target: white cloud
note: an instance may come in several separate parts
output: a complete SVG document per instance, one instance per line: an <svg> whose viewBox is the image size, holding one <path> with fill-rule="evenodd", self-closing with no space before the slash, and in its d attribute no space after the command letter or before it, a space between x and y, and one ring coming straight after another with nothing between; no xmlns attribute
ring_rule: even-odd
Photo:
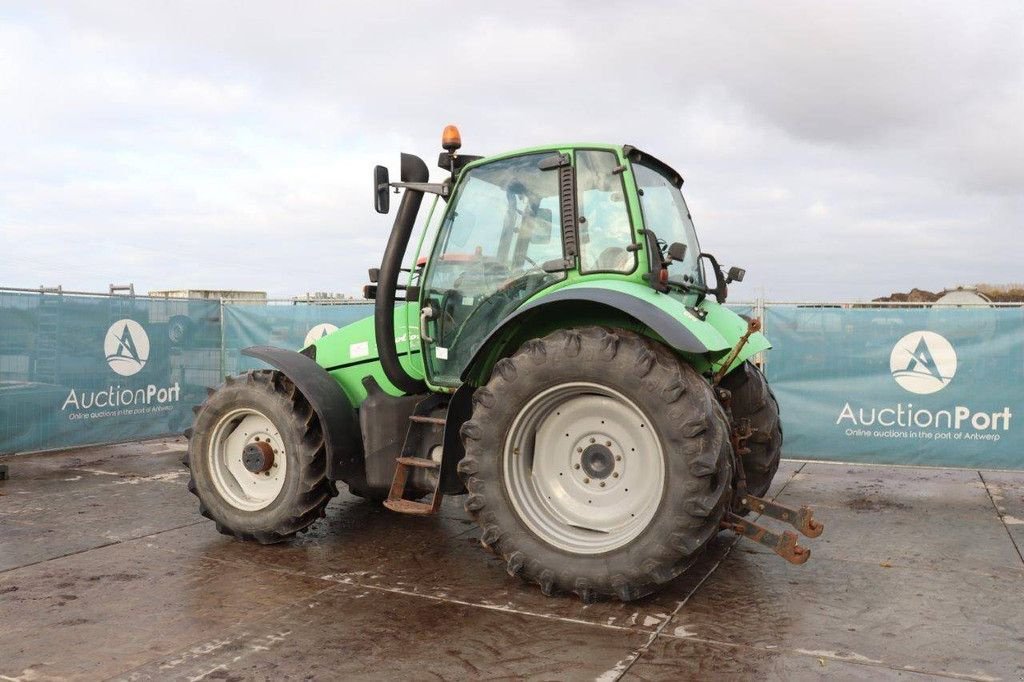
<svg viewBox="0 0 1024 682"><path fill-rule="evenodd" d="M734 296L764 288L783 298L863 297L914 286L1020 279L1024 128L1024 9L1020 4L762 3L546 3L371 6L365 3L172 2L80 2L48 9L33 4L0 10L0 233L6 257L0 261L0 284L102 289L111 281L134 281L138 289L201 286L267 289L278 296L313 290L358 291L367 267L378 264L389 225L371 209L369 173L374 162L396 164L398 151L413 151L432 161L443 124L460 123L467 153L487 153L558 140L596 140L635 143L680 168L704 247L750 272Z"/></svg>

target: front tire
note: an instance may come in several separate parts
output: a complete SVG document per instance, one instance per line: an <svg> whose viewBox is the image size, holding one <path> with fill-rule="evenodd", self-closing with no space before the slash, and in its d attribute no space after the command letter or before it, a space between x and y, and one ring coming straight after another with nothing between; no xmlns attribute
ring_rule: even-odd
<svg viewBox="0 0 1024 682"><path fill-rule="evenodd" d="M767 492L779 466L783 441L783 435L778 404L762 371L748 360L727 375L721 385L731 391L731 409L733 420L738 423L742 419L748 419L752 435L744 442L747 452L741 456L746 479L747 491L756 497L763 497Z"/></svg>
<svg viewBox="0 0 1024 682"><path fill-rule="evenodd" d="M187 432L189 447L185 462L192 473L187 488L200 499L200 514L213 520L221 533L266 544L279 542L305 529L321 516L335 490L326 477L326 449L318 418L309 403L290 380L279 371L255 371L229 378L198 407L192 429Z"/></svg>
<svg viewBox="0 0 1024 682"><path fill-rule="evenodd" d="M715 534L732 495L732 456L727 419L706 380L659 344L629 331L589 327L563 330L525 343L514 355L498 362L487 385L475 391L472 418L461 429L466 453L458 468L469 491L466 508L483 530L481 541L504 559L509 573L539 585L546 595L569 590L588 602L607 595L627 602L650 593L685 570Z"/></svg>

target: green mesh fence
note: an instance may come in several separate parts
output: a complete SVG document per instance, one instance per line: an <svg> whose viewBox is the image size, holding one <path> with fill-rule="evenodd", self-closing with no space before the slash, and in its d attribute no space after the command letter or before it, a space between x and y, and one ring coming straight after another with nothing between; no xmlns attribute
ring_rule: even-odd
<svg viewBox="0 0 1024 682"><path fill-rule="evenodd" d="M782 408L786 455L811 459L1024 469L1024 438L1017 420L1024 398L1024 308L853 308L741 304L729 307L749 317L763 311L765 330L775 347L765 355L765 369ZM373 313L372 305L246 305L194 300L14 293L0 292L0 454L147 438L181 432L192 420L191 406L203 401L206 387L219 385L225 376L263 365L239 352L247 346L263 344L299 350L312 339Z"/></svg>
<svg viewBox="0 0 1024 682"><path fill-rule="evenodd" d="M785 435L785 455L828 460L965 467L1024 468L1024 424L1019 423L1024 402L1024 307L843 308L822 306L766 306L765 331L775 347L767 355L767 375L781 406Z"/></svg>
<svg viewBox="0 0 1024 682"><path fill-rule="evenodd" d="M318 338L354 321L373 315L373 303L338 305L241 305L233 304L224 306L223 332L225 374L232 374L253 368L266 367L259 361L240 354L241 349L251 346L264 345L299 350Z"/></svg>
<svg viewBox="0 0 1024 682"><path fill-rule="evenodd" d="M219 308L217 302L116 297L98 297L0 292L0 453L58 448L85 444L123 441L183 431L191 419L190 406L202 399L203 387L217 381L221 366Z"/></svg>

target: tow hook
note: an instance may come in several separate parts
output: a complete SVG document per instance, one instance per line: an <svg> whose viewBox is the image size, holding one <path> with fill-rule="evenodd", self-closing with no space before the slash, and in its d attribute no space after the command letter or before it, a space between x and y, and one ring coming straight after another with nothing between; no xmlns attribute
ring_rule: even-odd
<svg viewBox="0 0 1024 682"><path fill-rule="evenodd" d="M721 523L722 527L769 548L781 557L794 564L804 564L810 557L810 549L798 545L798 535L791 531L784 531L780 534L730 512ZM784 522L792 526L806 537L815 538L821 535L824 529L824 524L815 520L811 508L805 505L796 510L777 503L747 494L742 497L741 504L755 512Z"/></svg>

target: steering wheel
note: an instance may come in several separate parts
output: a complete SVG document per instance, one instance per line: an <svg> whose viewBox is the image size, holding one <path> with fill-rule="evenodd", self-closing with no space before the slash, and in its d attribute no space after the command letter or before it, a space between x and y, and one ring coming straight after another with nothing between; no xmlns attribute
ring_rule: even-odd
<svg viewBox="0 0 1024 682"><path fill-rule="evenodd" d="M543 270L542 266L538 265L528 258L527 259L533 266L512 277L507 278L495 291L495 293L506 293L514 289L518 285L526 281L530 278L538 274L546 275L547 273Z"/></svg>
<svg viewBox="0 0 1024 682"><path fill-rule="evenodd" d="M628 253L624 248L616 246L611 246L603 249L596 261L596 269L601 270L624 271L629 268L631 258Z"/></svg>

